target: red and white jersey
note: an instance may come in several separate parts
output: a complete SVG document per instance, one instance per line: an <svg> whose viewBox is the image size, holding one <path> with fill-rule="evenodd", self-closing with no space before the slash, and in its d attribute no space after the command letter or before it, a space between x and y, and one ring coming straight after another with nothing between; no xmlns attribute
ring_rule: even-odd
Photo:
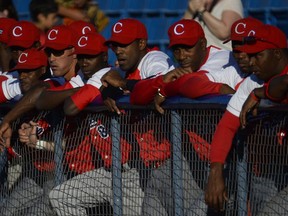
<svg viewBox="0 0 288 216"><path fill-rule="evenodd" d="M1 83L0 96L0 102L2 103L7 101L13 99L19 100L22 96L22 95L20 87L19 79L10 77Z"/></svg>
<svg viewBox="0 0 288 216"><path fill-rule="evenodd" d="M237 84L239 84L244 79L245 75L246 74L242 73L234 57L233 56L231 51L220 49L216 47L212 46L208 47L208 53L207 60L202 65L199 70L200 71L204 71L209 72L205 74L211 82L221 83L229 85L232 89L237 89Z"/></svg>
<svg viewBox="0 0 288 216"><path fill-rule="evenodd" d="M106 67L108 68L104 68L100 70L93 74L94 75L90 78L89 79L87 82L87 84L89 84L99 89L102 85L101 80L102 76L107 73L107 72L111 70L111 67Z"/></svg>
<svg viewBox="0 0 288 216"><path fill-rule="evenodd" d="M132 73L128 75L127 79L131 79L140 80L152 77L155 77L166 74L169 71L175 68L172 61L169 57L168 55L163 52L159 51L149 51L141 60L137 68L137 70Z"/></svg>
<svg viewBox="0 0 288 216"><path fill-rule="evenodd" d="M253 74L249 76L241 83L241 84L236 92L232 97L229 102L226 109L231 113L236 116L239 117L244 103L248 97L251 92L256 88L263 86L264 82L260 80Z"/></svg>

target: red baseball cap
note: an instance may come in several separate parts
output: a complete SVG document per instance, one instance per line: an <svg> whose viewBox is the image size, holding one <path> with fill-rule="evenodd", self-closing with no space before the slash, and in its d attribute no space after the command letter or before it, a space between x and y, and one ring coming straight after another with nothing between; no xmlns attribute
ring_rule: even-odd
<svg viewBox="0 0 288 216"><path fill-rule="evenodd" d="M92 55L96 55L101 53L102 52L106 52L108 51L108 47L105 44L105 38L101 35L98 33L94 32L92 33L88 33L80 37L75 47L75 53L77 54Z"/></svg>
<svg viewBox="0 0 288 216"><path fill-rule="evenodd" d="M129 44L133 42L134 40L139 39L148 39L148 36L147 31L145 25L141 22L135 19L129 18L125 18L127 19L122 19L120 20L112 26L111 33L111 38L106 41L105 43L106 45L113 42L121 44Z"/></svg>
<svg viewBox="0 0 288 216"><path fill-rule="evenodd" d="M95 27L92 23L83 21L81 20L80 20L72 22L70 25L67 26L72 29L72 31L78 35L78 37L82 37L81 36L86 34L89 33L93 32L97 32Z"/></svg>
<svg viewBox="0 0 288 216"><path fill-rule="evenodd" d="M12 28L12 29L9 34L9 37L8 46L17 46L25 48L28 48L32 46L34 42L39 41L40 41L40 31L32 22L26 21L18 21Z"/></svg>
<svg viewBox="0 0 288 216"><path fill-rule="evenodd" d="M77 37L73 31L68 26L60 25L54 27L47 32L46 35L44 47L46 48L50 48L56 50L63 50L69 47L74 47L75 45L76 37Z"/></svg>
<svg viewBox="0 0 288 216"><path fill-rule="evenodd" d="M190 19L183 19L179 21L178 21L170 26L168 30L168 34L170 42L169 44L169 48L175 45L183 45L194 46L196 43L200 38L204 38L205 36L204 32L201 26L197 21Z"/></svg>
<svg viewBox="0 0 288 216"><path fill-rule="evenodd" d="M36 48L32 48L27 50L26 50L21 53L18 59L16 66L12 69L9 71L13 71L23 69L27 69L27 70L31 69L36 69L42 66L47 66L48 64L48 60L47 56L44 52L42 48L42 50L34 49Z"/></svg>
<svg viewBox="0 0 288 216"><path fill-rule="evenodd" d="M243 46L235 48L237 49L237 50L248 53L257 53L267 49L287 48L287 39L285 33L277 27L272 25L261 25L252 30L256 33L252 36L244 37L243 41L244 41L245 44Z"/></svg>
<svg viewBox="0 0 288 216"><path fill-rule="evenodd" d="M14 19L10 18L6 18L2 17L1 19L0 17L0 42L6 43L7 44L9 40L9 33L16 24L18 22Z"/></svg>
<svg viewBox="0 0 288 216"><path fill-rule="evenodd" d="M250 36L254 35L255 31L254 33L253 29L258 26L264 25L264 23L257 19L250 17L246 17L248 18L243 18L238 20L232 24L231 29L231 34L229 39L223 42L223 44L224 44L232 40L235 41L242 41L243 39L243 37Z"/></svg>

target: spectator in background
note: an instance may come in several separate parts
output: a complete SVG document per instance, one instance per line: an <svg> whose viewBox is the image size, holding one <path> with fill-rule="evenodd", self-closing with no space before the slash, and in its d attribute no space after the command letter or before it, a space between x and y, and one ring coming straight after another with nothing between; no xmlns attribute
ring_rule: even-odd
<svg viewBox="0 0 288 216"><path fill-rule="evenodd" d="M188 0L188 8L185 13L183 19L195 19L200 22L204 30L207 40L208 45L214 45L218 47L226 49L231 50L231 43L222 44L223 41L230 37L230 30L233 23L237 20L243 18L243 6L241 0Z"/></svg>
<svg viewBox="0 0 288 216"><path fill-rule="evenodd" d="M80 20L90 22L95 26L98 32L100 32L108 25L109 21L109 19L102 10L100 10L99 6L90 0L56 0L56 1L59 5L59 14L63 16L63 24L68 25L72 23L72 22L76 20Z"/></svg>
<svg viewBox="0 0 288 216"><path fill-rule="evenodd" d="M13 0L0 0L0 17L4 17L11 18L18 20L18 13L14 5Z"/></svg>
<svg viewBox="0 0 288 216"><path fill-rule="evenodd" d="M54 0L31 0L29 7L30 16L32 21L43 33L43 37L45 38L45 32L46 32L53 27L57 23L58 19L57 14L58 16L58 6L55 2Z"/></svg>

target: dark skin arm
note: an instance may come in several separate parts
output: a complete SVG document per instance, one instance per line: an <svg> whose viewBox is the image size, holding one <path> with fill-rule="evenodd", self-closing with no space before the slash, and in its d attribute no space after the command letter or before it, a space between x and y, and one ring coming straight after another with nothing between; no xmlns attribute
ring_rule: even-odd
<svg viewBox="0 0 288 216"><path fill-rule="evenodd" d="M37 101L41 93L50 87L48 83L41 82L41 83L35 86L28 91L18 103L14 106L12 110L6 114L0 126L0 139L1 137L0 144L0 150L2 150L6 147L9 147L10 145L11 138L12 134L12 130L10 124L17 119L27 112L35 108L36 101Z"/></svg>
<svg viewBox="0 0 288 216"><path fill-rule="evenodd" d="M265 96L268 98L274 99L278 101L284 100L287 95L288 91L288 76L287 74L285 75L276 77L271 80L268 86L268 95Z"/></svg>
<svg viewBox="0 0 288 216"><path fill-rule="evenodd" d="M223 169L224 167L222 163L214 162L215 163L211 163L210 170L208 181L205 192L205 201L207 205L217 210L223 211L224 201L228 201L228 197L225 185L223 174ZM216 194L217 196L214 195Z"/></svg>
<svg viewBox="0 0 288 216"><path fill-rule="evenodd" d="M37 109L42 110L49 110L54 108L58 106L62 103L63 103L65 99L77 92L81 88L73 88L71 89L59 91L46 91L42 92L42 93L37 101L36 106Z"/></svg>
<svg viewBox="0 0 288 216"><path fill-rule="evenodd" d="M255 116L257 115L257 110L261 98L266 98L265 93L265 88L263 87L259 87L261 88L255 88L248 97L242 107L242 109L240 115L240 121L242 128L245 128L247 124L246 118L248 113L252 111L252 115Z"/></svg>

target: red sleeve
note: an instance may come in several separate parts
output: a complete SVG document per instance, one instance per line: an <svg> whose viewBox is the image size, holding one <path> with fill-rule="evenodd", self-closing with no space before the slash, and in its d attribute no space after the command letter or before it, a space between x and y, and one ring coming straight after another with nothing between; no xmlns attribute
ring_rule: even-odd
<svg viewBox="0 0 288 216"><path fill-rule="evenodd" d="M237 131L240 126L240 122L239 118L228 111L226 110L222 118L217 126L211 145L210 159L211 163L216 162L220 162L224 164L227 156L231 148L233 139Z"/></svg>
<svg viewBox="0 0 288 216"><path fill-rule="evenodd" d="M69 83L71 82L66 82L65 84L61 86L53 87L49 88L49 90L54 91L59 91L71 89L74 87Z"/></svg>
<svg viewBox="0 0 288 216"><path fill-rule="evenodd" d="M102 95L101 94L99 90L99 89L92 85L88 84L86 84L77 92L73 95L72 94L71 98L76 107L80 110L82 110L98 96Z"/></svg>
<svg viewBox="0 0 288 216"><path fill-rule="evenodd" d="M137 83L134 88L130 95L130 103L133 104L142 105L146 105L152 102L156 93L157 93L158 88L160 88L164 85L162 76L158 76L158 77L151 79L142 80Z"/></svg>
<svg viewBox="0 0 288 216"><path fill-rule="evenodd" d="M6 80L8 79L8 77L3 75L0 75L0 83L1 83Z"/></svg>
<svg viewBox="0 0 288 216"><path fill-rule="evenodd" d="M179 88L179 92L182 96L190 98L195 98L200 97L205 95L214 94L219 94L221 86L224 84L222 83L211 82L205 74L202 75L198 75L194 76L187 80L186 81L186 82L181 84Z"/></svg>

